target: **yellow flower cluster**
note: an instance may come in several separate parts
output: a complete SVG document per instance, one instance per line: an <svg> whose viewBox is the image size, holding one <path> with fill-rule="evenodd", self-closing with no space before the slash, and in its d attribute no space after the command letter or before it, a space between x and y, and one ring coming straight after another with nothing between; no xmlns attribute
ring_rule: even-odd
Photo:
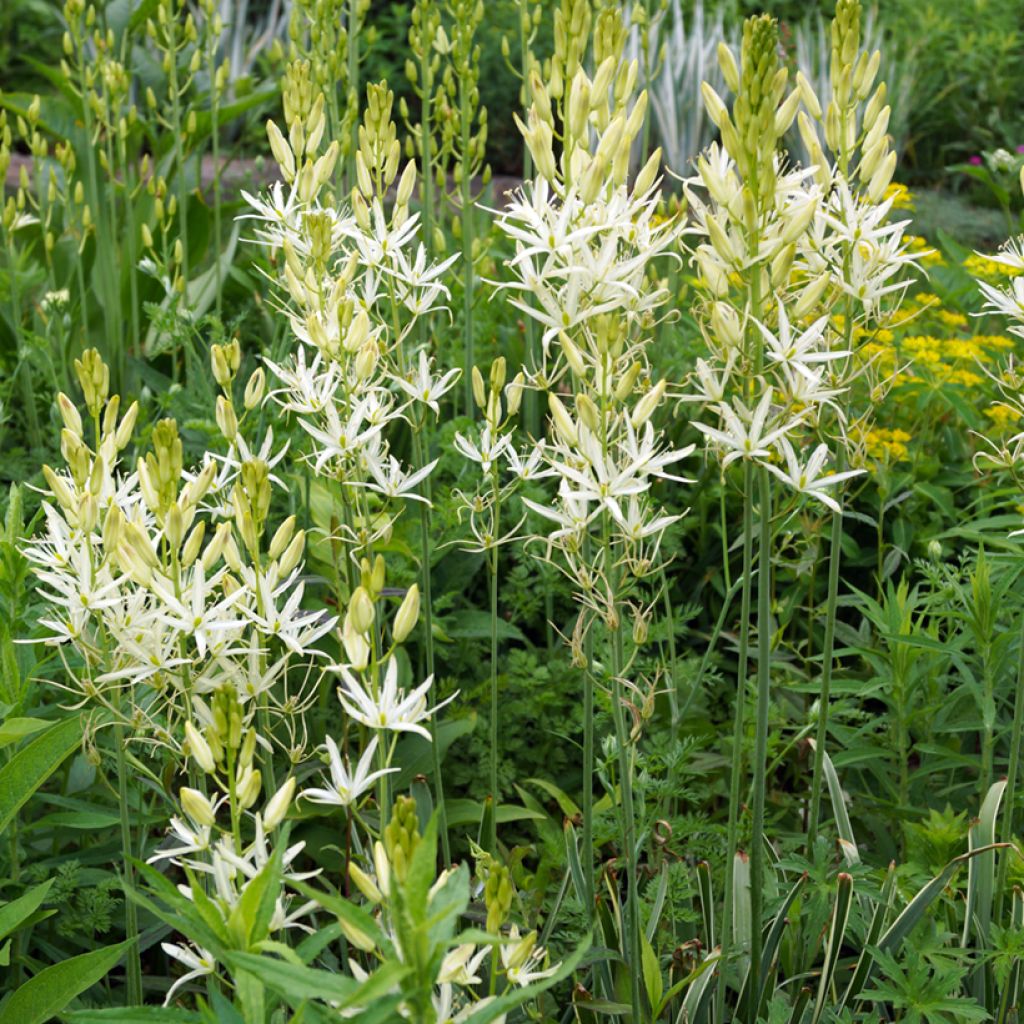
<svg viewBox="0 0 1024 1024"><path fill-rule="evenodd" d="M963 268L974 277L993 281L1008 277L1017 277L1023 272L1015 267L1001 262L994 258L981 255L977 253L971 253L962 263Z"/></svg>
<svg viewBox="0 0 1024 1024"><path fill-rule="evenodd" d="M910 433L900 428L890 429L879 427L875 427L860 433L859 440L863 445L867 456L871 459L886 462L894 462L905 461L909 455L908 443L912 439Z"/></svg>
<svg viewBox="0 0 1024 1024"><path fill-rule="evenodd" d="M985 415L991 420L993 428L1002 433L1007 433L1016 428L1021 418L1021 412L1002 402L994 402L985 411Z"/></svg>
<svg viewBox="0 0 1024 1024"><path fill-rule="evenodd" d="M886 188L883 198L887 200L893 198L893 209L912 211L915 209L915 204L913 194L905 185L894 181Z"/></svg>

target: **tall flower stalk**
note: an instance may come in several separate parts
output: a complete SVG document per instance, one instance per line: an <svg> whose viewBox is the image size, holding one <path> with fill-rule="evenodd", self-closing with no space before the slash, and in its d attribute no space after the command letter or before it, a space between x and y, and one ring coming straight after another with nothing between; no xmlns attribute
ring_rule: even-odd
<svg viewBox="0 0 1024 1024"><path fill-rule="evenodd" d="M571 642L574 662L584 670L583 860L585 892L580 895L594 919L593 867L594 701L597 686L607 694L613 719L620 849L626 883L622 899L621 949L631 977L631 1009L638 1020L642 1007L640 905L634 792L636 730L626 727L626 707L639 687L632 677L638 651L646 640L646 580L658 571L661 535L679 516L664 513L654 493L657 480L681 480L670 471L691 449L667 450L654 421L666 384L652 380L646 345L667 293L646 274L652 261L675 244L681 227L676 220L658 221L660 151L653 154L631 186L627 181L630 148L642 129L647 94L632 99L639 67L621 61L625 32L619 12L604 9L593 28L594 78L582 68L589 45L589 6L567 2L556 17L556 51L546 83L535 68L529 80L533 102L522 129L538 172L499 218L499 227L515 242L516 253L510 262L512 305L541 326L541 363L526 381L547 393L551 435L540 456L557 488L547 503L525 502L543 521L547 532L533 541L573 584L580 611ZM557 158L552 144L557 131L563 147ZM627 640L624 623L633 619L632 636Z"/></svg>
<svg viewBox="0 0 1024 1024"><path fill-rule="evenodd" d="M337 581L339 603L346 604L356 587L356 569L365 561L373 564L376 548L388 538L407 500L420 506L420 584L423 600L423 644L428 678L435 674L432 616L429 476L438 460L429 458L428 421L440 413L439 400L455 385L459 371L436 374L427 348L413 349L417 320L443 305L449 294L439 278L457 257L433 265L418 237L418 215L409 212L417 176L415 161L408 162L399 177L401 149L391 115L393 96L385 83L370 85L354 163L357 183L351 194L352 214L335 207L329 189L340 149L335 140L320 153L326 127L325 98L309 84L308 66L298 61L291 70L293 85L285 94L286 135L271 121L268 126L271 145L286 182L266 197L248 196L258 242L284 255L281 284L287 299L286 311L297 346L292 358L282 364L267 363L282 385L278 398L310 438L312 468L337 482L340 528L334 539L344 553ZM440 835L445 858L449 858L439 747L433 743L435 793L441 817ZM396 432L408 430L413 465L405 467L391 448ZM396 202L385 213L385 197L394 185Z"/></svg>

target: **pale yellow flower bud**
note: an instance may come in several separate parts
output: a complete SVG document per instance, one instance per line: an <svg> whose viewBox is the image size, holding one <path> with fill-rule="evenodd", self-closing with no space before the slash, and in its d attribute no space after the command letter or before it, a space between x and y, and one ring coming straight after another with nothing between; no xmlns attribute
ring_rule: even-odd
<svg viewBox="0 0 1024 1024"><path fill-rule="evenodd" d="M642 367L639 362L633 362L625 372L615 388L614 395L617 400L621 402L626 400L632 392L640 375Z"/></svg>
<svg viewBox="0 0 1024 1024"><path fill-rule="evenodd" d="M814 120L820 120L822 115L822 109L818 98L811 84L801 70L797 70L796 79L797 89L804 105L807 111Z"/></svg>
<svg viewBox="0 0 1024 1024"><path fill-rule="evenodd" d="M344 918L339 918L338 922L345 936L352 945L363 952L372 952L377 947L372 937Z"/></svg>
<svg viewBox="0 0 1024 1024"><path fill-rule="evenodd" d="M710 84L705 81L701 83L701 92L708 115L711 121L720 129L728 119L728 112L724 103Z"/></svg>
<svg viewBox="0 0 1024 1024"><path fill-rule="evenodd" d="M513 417L517 415L520 409L525 382L525 377L521 371L507 386L505 390L506 400L509 416Z"/></svg>
<svg viewBox="0 0 1024 1024"><path fill-rule="evenodd" d="M665 395L666 387L666 382L663 378L650 390L645 394L637 404L631 417L633 428L638 429L643 426L655 411Z"/></svg>
<svg viewBox="0 0 1024 1024"><path fill-rule="evenodd" d="M350 615L346 614L341 633L341 638L349 666L358 671L364 670L368 665L370 653L370 647L364 635L356 631L352 624Z"/></svg>
<svg viewBox="0 0 1024 1024"><path fill-rule="evenodd" d="M80 438L82 437L83 427L81 416L77 408L67 395L62 392L57 397L58 406L61 416L67 429Z"/></svg>
<svg viewBox="0 0 1024 1024"><path fill-rule="evenodd" d="M262 401L265 393L266 383L265 372L261 366L253 372L246 385L243 401L245 409L250 411L256 408Z"/></svg>
<svg viewBox="0 0 1024 1024"><path fill-rule="evenodd" d="M374 625L375 617L374 604L366 588L360 585L354 591L350 600L348 611L353 627L360 634L367 634Z"/></svg>
<svg viewBox="0 0 1024 1024"><path fill-rule="evenodd" d="M871 178L867 190L867 195L870 202L877 203L881 200L893 177L897 162L897 155L894 151L890 151L877 168Z"/></svg>
<svg viewBox="0 0 1024 1024"><path fill-rule="evenodd" d="M555 428L565 442L571 446L575 446L578 442L578 436L575 424L565 407L558 397L553 394L548 394L549 408Z"/></svg>
<svg viewBox="0 0 1024 1024"><path fill-rule="evenodd" d="M722 76L725 80L725 84L729 87L729 92L740 92L740 70L736 63L736 56L725 42L718 43L718 65L722 70Z"/></svg>
<svg viewBox="0 0 1024 1024"><path fill-rule="evenodd" d="M578 394L575 399L575 403L578 419L591 431L596 433L599 429L600 425L600 413L595 403L586 394Z"/></svg>
<svg viewBox="0 0 1024 1024"><path fill-rule="evenodd" d="M800 319L810 314L816 307L831 279L829 274L825 272L805 286L792 309L792 314L795 318Z"/></svg>
<svg viewBox="0 0 1024 1024"><path fill-rule="evenodd" d="M484 408L486 404L486 386L482 375L478 367L473 366L471 373L472 388L474 400L479 408Z"/></svg>
<svg viewBox="0 0 1024 1024"><path fill-rule="evenodd" d="M268 832L276 828L284 819L290 807L296 786L296 781L294 777L290 777L277 791L266 805L263 814L263 821L265 828Z"/></svg>
<svg viewBox="0 0 1024 1024"><path fill-rule="evenodd" d="M418 622L420 609L420 594L418 584L413 584L408 590L395 617L392 630L393 638L397 644L404 642L412 632Z"/></svg>
<svg viewBox="0 0 1024 1024"><path fill-rule="evenodd" d="M363 895L374 905L381 903L384 897L380 890L371 877L360 868L356 862L349 860L348 870L350 878Z"/></svg>
<svg viewBox="0 0 1024 1024"><path fill-rule="evenodd" d="M304 530L299 530L281 555L279 566L282 574L288 574L296 568L304 554L305 534Z"/></svg>
<svg viewBox="0 0 1024 1024"><path fill-rule="evenodd" d="M293 537L297 521L295 516L291 515L280 525L273 535L269 548L269 555L271 559L276 559L284 550L288 545Z"/></svg>
<svg viewBox="0 0 1024 1024"><path fill-rule="evenodd" d="M236 786L236 792L239 804L244 811L251 808L255 803L259 796L261 785L261 773L259 769L252 768L251 763L244 771Z"/></svg>
<svg viewBox="0 0 1024 1024"><path fill-rule="evenodd" d="M201 520L193 529L189 535L182 550L181 560L184 567L188 568L194 563L200 552L205 533L205 521Z"/></svg>
<svg viewBox="0 0 1024 1024"><path fill-rule="evenodd" d="M640 196L646 194L653 186L661 166L662 151L660 147L653 152L637 175L634 184L634 195Z"/></svg>
<svg viewBox="0 0 1024 1024"><path fill-rule="evenodd" d="M197 790L185 787L180 790L179 799L185 814L196 824L200 826L212 827L215 823L215 816L213 808L207 797Z"/></svg>
<svg viewBox="0 0 1024 1024"><path fill-rule="evenodd" d="M216 767L212 752L209 745L204 737L195 727L191 721L187 721L184 728L185 736L188 748L188 752L204 772L213 773Z"/></svg>
<svg viewBox="0 0 1024 1024"><path fill-rule="evenodd" d="M223 436L230 442L236 438L238 430L238 420L231 400L224 395L219 395L216 400L215 413L216 422Z"/></svg>
<svg viewBox="0 0 1024 1024"><path fill-rule="evenodd" d="M586 378L586 366L580 351L565 331L561 331L558 336L560 345L568 363L573 373L579 378Z"/></svg>
<svg viewBox="0 0 1024 1024"><path fill-rule="evenodd" d="M280 168L285 181L290 184L295 178L296 169L294 155L291 148L278 127L272 120L267 120L267 132L272 153Z"/></svg>
<svg viewBox="0 0 1024 1024"><path fill-rule="evenodd" d="M713 333L719 342L734 348L739 346L742 342L743 333L738 314L734 308L726 302L718 301L713 304L711 314L711 324Z"/></svg>
<svg viewBox="0 0 1024 1024"><path fill-rule="evenodd" d="M396 203L400 206L408 206L414 191L416 182L416 165L414 161L409 161L400 179L396 196Z"/></svg>

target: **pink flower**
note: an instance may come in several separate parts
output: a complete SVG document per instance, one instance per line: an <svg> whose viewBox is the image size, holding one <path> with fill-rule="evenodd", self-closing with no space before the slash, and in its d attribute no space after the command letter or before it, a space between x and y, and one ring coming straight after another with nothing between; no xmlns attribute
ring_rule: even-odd
<svg viewBox="0 0 1024 1024"><path fill-rule="evenodd" d="M982 164L982 159L979 155L972 155L968 160L969 164L979 166Z"/></svg>
<svg viewBox="0 0 1024 1024"><path fill-rule="evenodd" d="M1019 155L1020 154L1024 153L1024 145L1019 145L1016 147L1016 151Z"/></svg>

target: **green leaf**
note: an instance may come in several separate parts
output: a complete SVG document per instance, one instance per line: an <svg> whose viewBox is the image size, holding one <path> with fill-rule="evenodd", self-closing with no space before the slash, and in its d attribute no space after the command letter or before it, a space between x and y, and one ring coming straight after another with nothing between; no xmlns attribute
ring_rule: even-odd
<svg viewBox="0 0 1024 1024"><path fill-rule="evenodd" d="M82 731L81 721L76 717L67 719L49 728L37 736L16 753L7 764L0 768L0 833L4 832L19 810L64 760L79 744Z"/></svg>
<svg viewBox="0 0 1024 1024"><path fill-rule="evenodd" d="M13 717L5 720L0 726L0 748L16 743L50 726L53 722L42 719L18 717Z"/></svg>
<svg viewBox="0 0 1024 1024"><path fill-rule="evenodd" d="M556 801L564 816L577 820L581 815L580 807L560 788L546 779L538 778L531 778L526 780L529 784L534 785L543 790Z"/></svg>
<svg viewBox="0 0 1024 1024"><path fill-rule="evenodd" d="M445 800L446 818L449 827L455 827L475 824L481 821L484 809L482 802L463 798ZM543 820L547 817L543 812L535 811L520 806L507 804L497 807L496 818L499 824L525 820Z"/></svg>
<svg viewBox="0 0 1024 1024"><path fill-rule="evenodd" d="M0 1024L43 1024L61 1011L77 996L104 978L119 961L132 943L127 941L77 956L45 968L18 988L0 1011Z"/></svg>
<svg viewBox="0 0 1024 1024"><path fill-rule="evenodd" d="M825 962L822 968L817 997L811 1019L811 1024L817 1024L823 1014L828 996L832 989L833 981L849 918L852 903L853 887L853 877L844 871L838 875L838 890L826 949Z"/></svg>
<svg viewBox="0 0 1024 1024"><path fill-rule="evenodd" d="M489 612L477 609L466 609L448 616L445 620L445 629L448 637L452 639L489 639L491 635L491 616ZM497 635L499 640L513 640L525 642L526 638L519 628L499 617L497 624Z"/></svg>
<svg viewBox="0 0 1024 1024"><path fill-rule="evenodd" d="M53 882L52 878L31 889L18 898L8 903L0 909L0 939L5 938L14 931L38 909L45 899Z"/></svg>
<svg viewBox="0 0 1024 1024"><path fill-rule="evenodd" d="M645 934L641 934L642 952L642 966L645 989L651 1010L656 1011L661 1003L663 988L663 982L658 958L650 942Z"/></svg>
<svg viewBox="0 0 1024 1024"><path fill-rule="evenodd" d="M126 1024L198 1024L203 1018L197 1013L180 1008L139 1006L137 1007L112 1007L96 1009L72 1011L63 1015L64 1019L71 1024Z"/></svg>
<svg viewBox="0 0 1024 1024"><path fill-rule="evenodd" d="M258 976L264 985L288 1000L291 1005L299 1005L314 997L335 1002L338 1010L369 1003L388 995L409 971L408 967L396 961L386 963L362 982L350 977L286 962L275 958L236 952L227 956L229 966Z"/></svg>

